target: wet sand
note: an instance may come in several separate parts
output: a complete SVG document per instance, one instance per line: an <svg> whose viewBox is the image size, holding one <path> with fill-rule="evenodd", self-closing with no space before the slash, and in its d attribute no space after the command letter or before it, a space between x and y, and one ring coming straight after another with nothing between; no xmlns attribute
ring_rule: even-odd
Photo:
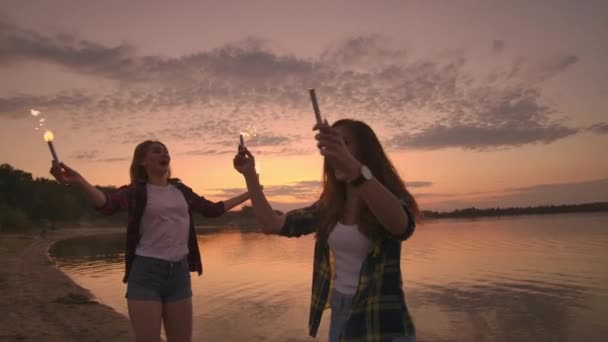
<svg viewBox="0 0 608 342"><path fill-rule="evenodd" d="M67 276L55 267L48 253L49 247L56 241L76 236L119 232L121 230L111 229L84 228L82 229L64 229L47 233L46 236L0 234L0 311L2 315L0 322L0 341L123 341L129 341L132 337L128 318L120 314L110 307L95 302L91 293L75 283Z"/></svg>

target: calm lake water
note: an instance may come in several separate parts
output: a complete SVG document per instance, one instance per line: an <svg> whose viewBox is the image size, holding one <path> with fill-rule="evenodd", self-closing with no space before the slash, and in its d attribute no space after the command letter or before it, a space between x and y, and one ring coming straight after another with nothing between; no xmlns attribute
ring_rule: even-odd
<svg viewBox="0 0 608 342"><path fill-rule="evenodd" d="M417 326L419 341L608 341L608 214L570 214L466 220L437 220L418 227L412 238L403 244L402 266L406 299ZM198 241L203 256L204 274L199 278L193 273L194 341L313 341L307 335L307 329L314 240L310 237L291 239L235 230L199 234ZM80 238L59 242L51 251L61 269L83 286L91 290L98 300L126 315L125 285L121 281L123 273L123 235L94 238ZM318 338L322 341L327 339L329 311L325 311Z"/></svg>

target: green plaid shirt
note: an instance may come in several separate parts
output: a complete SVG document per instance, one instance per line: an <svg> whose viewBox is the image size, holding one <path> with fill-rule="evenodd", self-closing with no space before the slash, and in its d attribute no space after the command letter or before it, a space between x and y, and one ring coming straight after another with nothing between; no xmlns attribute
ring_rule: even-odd
<svg viewBox="0 0 608 342"><path fill-rule="evenodd" d="M398 337L415 335L414 326L405 302L400 264L401 242L410 237L415 229L415 223L406 202L402 200L403 207L409 218L409 224L406 233L401 236L395 236L386 231L378 241L374 241L372 250L363 262L360 275L359 286L352 303L349 317L346 322L341 337L341 341L350 342L360 341L373 342L379 342L390 341ZM316 336L323 312L328 305L333 286L332 276L333 262L328 244L316 240L315 244L311 303L309 319L309 333L312 338ZM279 235L290 237L297 237L307 234L314 233L320 221L320 205L317 201L311 206L291 211L286 214L286 220Z"/></svg>

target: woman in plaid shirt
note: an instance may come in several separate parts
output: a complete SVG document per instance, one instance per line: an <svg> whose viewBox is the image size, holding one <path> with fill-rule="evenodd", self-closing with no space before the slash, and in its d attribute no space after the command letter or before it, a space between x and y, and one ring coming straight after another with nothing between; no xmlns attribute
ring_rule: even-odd
<svg viewBox="0 0 608 342"><path fill-rule="evenodd" d="M331 307L329 341L400 341L413 342L415 338L414 326L405 302L400 264L401 242L412 236L415 226L414 218L419 212L416 201L406 188L384 151L376 135L368 125L358 120L339 120L330 127L326 121L313 127L320 132L315 136L320 153L324 156L324 168L323 191L318 201L308 207L291 211L284 215L276 214L265 197L256 174L254 156L245 148L241 148L234 159L235 168L244 175L256 217L265 233L293 237L315 233L315 245L312 291L309 321L309 334L315 338L324 308Z"/></svg>
<svg viewBox="0 0 608 342"><path fill-rule="evenodd" d="M125 209L128 215L125 250L125 273L123 281L127 283L127 294L128 310L136 341L160 341L162 321L168 342L191 342L192 328L192 296L190 272L202 273L203 269L192 217L194 211L208 217L219 216L249 198L247 193L219 202L212 202L197 194L177 179L170 178L170 155L165 145L158 141L147 140L138 145L135 150L130 170L131 182L115 191L106 193L91 185L75 170L62 163L53 163L51 173L60 183L77 185L103 214L110 215Z"/></svg>

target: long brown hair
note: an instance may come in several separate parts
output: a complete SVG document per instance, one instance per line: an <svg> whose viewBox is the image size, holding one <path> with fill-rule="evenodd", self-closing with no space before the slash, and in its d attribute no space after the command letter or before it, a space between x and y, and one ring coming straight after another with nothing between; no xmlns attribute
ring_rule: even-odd
<svg viewBox="0 0 608 342"><path fill-rule="evenodd" d="M370 169L375 178L397 197L405 199L412 214L416 217L420 216L419 208L415 199L407 189L390 160L385 153L378 138L371 128L363 122L350 119L342 119L334 123L332 127L343 127L350 131L355 141L356 152L355 157ZM323 168L323 191L321 195L321 225L317 228L316 237L322 241L327 241L332 227L340 220L344 210L346 195L346 183L337 179L326 159ZM373 240L377 239L382 232L377 220L368 208L364 204L359 217L359 230L367 237Z"/></svg>
<svg viewBox="0 0 608 342"><path fill-rule="evenodd" d="M162 142L158 141L151 140L147 140L139 144L138 144L134 151L132 162L130 168L130 176L131 182L147 182L148 178L148 175L145 169L141 164L146 156L150 148L154 144L159 144L166 148L166 147ZM170 176L170 170L169 172L169 178Z"/></svg>

